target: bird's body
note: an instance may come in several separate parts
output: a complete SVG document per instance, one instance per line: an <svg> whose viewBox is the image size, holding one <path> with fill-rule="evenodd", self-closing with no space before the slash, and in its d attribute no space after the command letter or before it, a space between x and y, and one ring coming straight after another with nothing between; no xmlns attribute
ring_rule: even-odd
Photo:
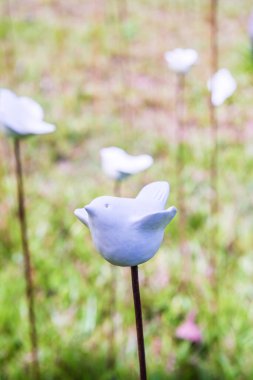
<svg viewBox="0 0 253 380"><path fill-rule="evenodd" d="M22 138L34 135L40 135L55 132L55 126L44 121L44 112L41 106L36 102L32 99L27 97L20 97L11 91L7 89L0 89L0 127L3 126L4 131L9 135L15 138Z"/></svg>
<svg viewBox="0 0 253 380"><path fill-rule="evenodd" d="M110 217L104 216L99 224L97 223L96 219L90 218L90 228L94 243L98 251L103 253L103 257L113 264L120 265L133 266L140 262L144 262L151 258L158 249L163 238L164 229L158 229L149 233L145 233L145 239L142 238L144 233L139 222L148 212L153 213L157 211L153 203L139 202L135 199L127 199L103 197L99 201L111 202L109 207L117 208L117 222Z"/></svg>
<svg viewBox="0 0 253 380"><path fill-rule="evenodd" d="M85 224L89 227L95 247L106 260L115 265L124 266L134 266L142 263L152 258L159 248L162 242L164 234L164 230L167 225L175 215L176 211L174 206L165 211L164 208L169 192L169 185L165 182L156 182L149 185L145 186L136 198L122 198L105 196L97 198L84 208L75 210L76 216Z"/></svg>
<svg viewBox="0 0 253 380"><path fill-rule="evenodd" d="M235 91L237 87L236 81L235 80L229 70L225 68L222 68L217 71L208 82L208 88L210 92L211 90L211 98L212 104L216 107L222 105Z"/></svg>
<svg viewBox="0 0 253 380"><path fill-rule="evenodd" d="M169 51L168 50L165 54L165 59L167 63L172 70L178 74L183 75L187 74L193 65L195 65L198 60L198 54L196 50L192 49L188 49L176 48L176 49Z"/></svg>

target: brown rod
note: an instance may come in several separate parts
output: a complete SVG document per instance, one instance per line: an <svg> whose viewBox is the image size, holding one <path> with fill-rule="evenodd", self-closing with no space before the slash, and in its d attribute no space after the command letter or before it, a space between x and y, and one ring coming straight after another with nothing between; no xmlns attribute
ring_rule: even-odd
<svg viewBox="0 0 253 380"><path fill-rule="evenodd" d="M185 118L185 74L177 74L176 95L176 129L177 151L177 160L176 164L178 181L177 182L177 193L179 209L179 234L180 250L183 255L186 253L186 245L185 232L186 228L185 205L185 199L183 178L184 164L185 166L184 158Z"/></svg>
<svg viewBox="0 0 253 380"><path fill-rule="evenodd" d="M218 278L216 256L212 253L216 248L218 233L218 223L217 219L219 207L218 180L218 159L219 153L218 136L219 128L216 108L212 102L212 91L210 91L209 100L209 107L211 130L211 135L212 147L210 161L210 185L212 193L210 200L210 209L211 215L216 217L216 222L213 229L210 244L211 251L210 254L210 264L213 269L213 273L211 277L211 281L216 288L218 285ZM210 71L211 79L216 72L217 72L219 64L218 63L219 59L218 54L218 0L210 0ZM215 289L216 297L218 299L218 289Z"/></svg>
<svg viewBox="0 0 253 380"><path fill-rule="evenodd" d="M38 357L38 346L36 326L36 321L34 307L34 291L32 273L30 252L28 242L27 231L26 214L25 203L22 168L20 149L20 143L19 139L14 139L14 149L16 169L17 190L18 200L18 211L21 232L22 246L23 250L24 268L24 273L26 284L26 293L28 308L29 325L30 333L30 339L32 351L32 355L33 375L34 379L39 380L40 378L40 371Z"/></svg>
<svg viewBox="0 0 253 380"><path fill-rule="evenodd" d="M115 371L116 363L116 333L115 318L115 314L117 298L116 292L117 290L117 284L116 269L112 264L111 269L110 286L109 286L111 298L110 296L110 312L111 328L109 334L109 344L110 346L108 360L108 368L112 370L113 371ZM114 180L114 196L116 197L120 197L121 193L121 181Z"/></svg>
<svg viewBox="0 0 253 380"><path fill-rule="evenodd" d="M110 296L109 315L110 321L109 342L108 364L109 371L110 369L113 373L113 375L112 379L114 379L115 372L116 366L116 327L115 322L116 298L117 281L116 274L116 269L114 265L111 265L111 269L110 284L109 288L110 290Z"/></svg>
<svg viewBox="0 0 253 380"><path fill-rule="evenodd" d="M114 183L114 196L116 197L120 197L121 195L121 181L115 180Z"/></svg>
<svg viewBox="0 0 253 380"><path fill-rule="evenodd" d="M122 99L120 99L119 109L122 117L127 117L130 123L131 128L134 124L134 112L133 107L127 99L126 92L128 92L132 89L131 64L129 53L129 46L126 42L122 35L121 26L126 22L129 17L129 5L127 0L116 0L115 5L116 5L115 22L114 22L117 35L117 43L118 63L120 79L123 93L122 95ZM125 133L127 133L128 129L124 127L123 132L123 138L125 138Z"/></svg>
<svg viewBox="0 0 253 380"><path fill-rule="evenodd" d="M143 333L142 310L141 303L139 286L138 271L138 266L132 266L131 269L132 286L134 302L135 311L136 327L137 334L138 352L139 361L140 375L140 380L147 380L146 368L145 351L144 338Z"/></svg>
<svg viewBox="0 0 253 380"><path fill-rule="evenodd" d="M111 264L111 269L110 284L109 288L110 292L110 306L109 304L110 309L109 314L111 325L111 327L109 333L109 347L108 364L108 368L114 372L116 367L116 333L115 318L115 314L117 299L117 283L116 268L112 265ZM116 197L120 197L121 193L121 181L114 180L114 196Z"/></svg>
<svg viewBox="0 0 253 380"><path fill-rule="evenodd" d="M11 4L10 0L7 0L5 4L4 12L4 16L8 19L10 26L8 30L8 38L3 40L3 45L5 52L5 57L4 55L6 65L5 70L9 73L9 77L10 85L14 85L12 83L15 79L15 61L16 63L15 56L15 32L12 14Z"/></svg>
<svg viewBox="0 0 253 380"><path fill-rule="evenodd" d="M128 7L127 0L117 0L117 15L120 22L125 21L127 19L128 15Z"/></svg>
<svg viewBox="0 0 253 380"><path fill-rule="evenodd" d="M218 124L216 108L212 102L212 91L210 91L209 102L209 108L211 128L211 135L213 146L211 157L210 170L210 179L212 191L213 193L211 199L211 212L213 215L217 213L218 209ZM218 69L218 22L217 18L218 8L218 0L211 0L210 9L210 42L211 54L210 59L211 79L215 73Z"/></svg>

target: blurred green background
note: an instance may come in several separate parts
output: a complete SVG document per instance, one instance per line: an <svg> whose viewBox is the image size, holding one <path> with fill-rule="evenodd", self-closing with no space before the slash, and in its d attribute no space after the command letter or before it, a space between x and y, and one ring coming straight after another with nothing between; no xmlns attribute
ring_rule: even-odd
<svg viewBox="0 0 253 380"><path fill-rule="evenodd" d="M73 215L73 210L88 203L95 197L113 192L113 183L101 172L99 148L112 145L118 146L133 154L150 153L156 162L150 169L125 181L122 188L124 196L134 197L144 184L158 180L168 180L171 186L170 204L177 206L178 176L176 169L177 145L175 139L175 74L168 70L164 57L165 51L179 47L195 48L200 54L199 64L187 75L187 138L184 144L184 170L181 177L184 187L187 218L186 241L188 251L187 270L185 275L185 259L179 251L178 217L168 228L163 246L153 259L140 267L140 275L149 380L175 379L180 380L241 380L253 378L253 252L252 248L253 206L253 125L252 104L253 62L247 30L248 18L253 5L251 0L221 0L219 10L219 66L228 68L236 79L238 88L232 99L218 109L219 125L219 215L210 215L210 158L212 149L206 83L210 75L209 0L71 0L0 0L0 66L1 86L37 100L45 109L46 120L57 125L57 131L52 135L30 138L22 143L29 232L35 283L36 308L42 380L111 380L114 372L108 366L108 351L110 347L110 333L111 267L94 251L89 232ZM16 189L12 141L0 134L0 380L29 379L30 351L20 235L17 217ZM116 379L133 380L138 378L138 363L129 268L117 268L116 335ZM175 338L175 331L191 310L196 310L196 320L203 333L203 342L197 345ZM211 280L210 256L218 269L215 284ZM214 225L219 228L217 241L212 245Z"/></svg>

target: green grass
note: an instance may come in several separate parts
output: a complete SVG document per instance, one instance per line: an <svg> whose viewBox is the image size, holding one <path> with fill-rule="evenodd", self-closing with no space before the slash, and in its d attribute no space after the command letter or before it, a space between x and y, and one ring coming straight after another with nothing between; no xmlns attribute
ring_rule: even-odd
<svg viewBox="0 0 253 380"><path fill-rule="evenodd" d="M89 233L74 217L73 210L89 202L96 196L113 193L113 185L101 172L98 149L110 145L119 146L134 154L151 153L156 161L149 170L126 181L123 187L123 195L134 196L145 183L157 180L168 180L171 185L170 204L177 204L176 146L174 136L174 75L167 69L163 56L165 51L179 46L196 48L200 55L199 63L187 77L187 120L189 132L184 148L185 166L183 173L187 215L186 236L190 254L190 271L187 285L182 281L185 258L181 257L179 250L178 217L168 228L162 248L151 261L140 267L148 371L150 380L250 380L253 376L253 366L250 354L253 349L253 262L252 239L253 216L252 201L253 176L252 123L252 79L253 63L246 30L247 18L251 10L251 1L222 1L220 12L220 67L227 66L238 81L238 89L232 99L218 110L220 126L219 185L220 212L218 217L211 216L209 211L210 197L209 172L211 148L206 83L209 73L209 58L208 1L127 0L128 11L119 23L117 16L117 1L35 1L11 1L11 19L7 13L6 2L1 0L0 63L1 87L9 87L19 94L33 97L43 105L47 120L57 125L56 134L27 140L22 143L30 243L34 273L42 380L111 380L113 375L107 366L110 328L110 266L94 250ZM1 134L0 152L0 380L29 380L29 345L22 255L17 217L16 190L12 142ZM133 307L129 269L117 268L117 301L115 310L117 323L117 379L132 380L138 378L138 368ZM191 309L196 310L198 322L203 332L203 344L196 347L175 338L175 330ZM218 267L215 287L208 276L210 255ZM219 241L212 245L213 229L219 225Z"/></svg>

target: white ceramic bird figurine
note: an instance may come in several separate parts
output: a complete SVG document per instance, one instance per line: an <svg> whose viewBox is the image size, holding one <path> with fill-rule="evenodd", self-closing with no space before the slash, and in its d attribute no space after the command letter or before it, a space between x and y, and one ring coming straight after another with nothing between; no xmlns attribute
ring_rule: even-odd
<svg viewBox="0 0 253 380"><path fill-rule="evenodd" d="M153 162L153 158L149 155L145 154L136 156L130 155L123 150L117 147L107 147L100 150L102 168L106 175L116 181L120 181L125 178L131 175L136 174L140 172L145 170L151 166Z"/></svg>
<svg viewBox="0 0 253 380"><path fill-rule="evenodd" d="M197 61L198 59L198 54L196 50L192 49L188 49L176 48L175 50L169 51L165 53L165 59L167 63L171 70L172 70L179 74L186 74Z"/></svg>
<svg viewBox="0 0 253 380"><path fill-rule="evenodd" d="M6 133L12 136L17 138L26 137L32 135L37 135L50 133L55 130L55 126L51 124L47 123L43 120L44 114L42 107L36 102L30 98L26 97L19 97L11 91L7 89L0 89L0 123L3 127Z"/></svg>
<svg viewBox="0 0 253 380"><path fill-rule="evenodd" d="M237 87L236 81L235 80L228 69L223 68L223 69L218 70L208 82L208 88L210 92L211 90L211 96L212 104L215 106L219 106L223 104L227 98L229 98L235 91Z"/></svg>
<svg viewBox="0 0 253 380"><path fill-rule="evenodd" d="M123 198L108 196L99 197L94 200L87 206L75 210L75 214L82 223L89 227L95 247L104 258L112 264L120 266L135 266L145 262L152 258L159 248L163 240L164 232L165 228L174 217L177 211L175 207L171 207L164 211L164 209L169 193L169 184L166 182L153 182L142 189L139 193L136 198Z"/></svg>

